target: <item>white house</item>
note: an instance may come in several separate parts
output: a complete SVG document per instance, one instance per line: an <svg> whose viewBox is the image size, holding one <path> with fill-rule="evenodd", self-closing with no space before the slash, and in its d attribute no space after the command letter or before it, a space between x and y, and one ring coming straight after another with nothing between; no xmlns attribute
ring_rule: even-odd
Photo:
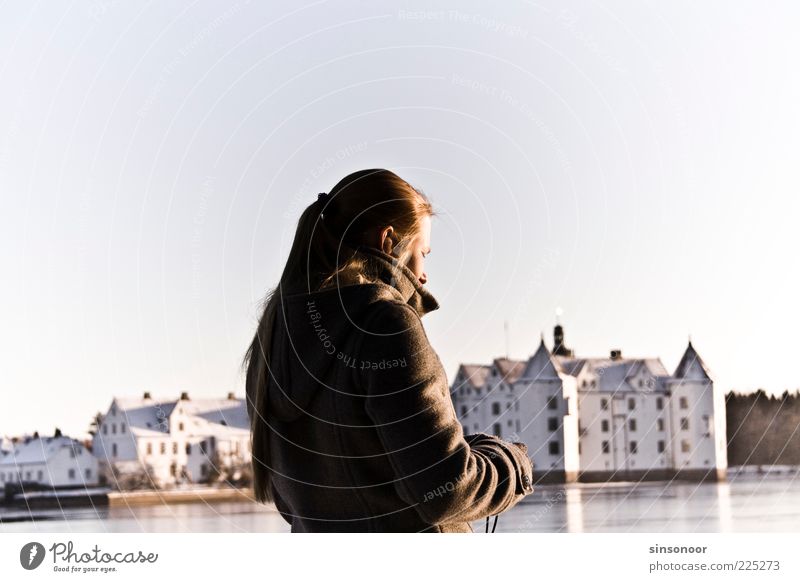
<svg viewBox="0 0 800 582"><path fill-rule="evenodd" d="M551 354L542 339L535 353L526 361L495 359L491 365L464 364L460 366L451 389L452 398L465 433L486 432L526 443L533 462L537 482L640 480L677 478L725 480L727 465L727 451L724 394L715 387L708 369L690 342L675 372L670 375L658 358L623 358L620 350L612 350L608 358L578 358L563 344L563 327L555 327L555 348Z"/></svg>
<svg viewBox="0 0 800 582"><path fill-rule="evenodd" d="M57 428L54 437L40 437L38 433L10 441L10 450L0 458L0 484L4 489L7 484L15 482L34 482L41 485L59 488L94 486L98 484L98 463L84 444L74 439L63 436Z"/></svg>
<svg viewBox="0 0 800 582"><path fill-rule="evenodd" d="M232 392L225 398L208 398L192 400L185 391L178 399L154 400L148 391L140 398L114 398L107 412L102 418L93 439L93 451L100 464L102 480L114 480L111 471L112 465L120 473L141 471L144 467L160 487L185 482L203 482L216 468L249 463L249 423L244 399L237 399Z"/></svg>

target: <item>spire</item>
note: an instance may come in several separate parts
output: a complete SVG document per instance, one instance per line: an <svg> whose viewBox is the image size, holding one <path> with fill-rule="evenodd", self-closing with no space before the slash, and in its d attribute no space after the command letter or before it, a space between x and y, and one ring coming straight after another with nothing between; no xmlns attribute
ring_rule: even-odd
<svg viewBox="0 0 800 582"><path fill-rule="evenodd" d="M562 326L559 322L559 317L562 311L561 308L557 308L556 313L556 320L557 322L554 328L554 342L553 355L567 356L571 357L574 355L572 350L567 348L564 343L564 331Z"/></svg>

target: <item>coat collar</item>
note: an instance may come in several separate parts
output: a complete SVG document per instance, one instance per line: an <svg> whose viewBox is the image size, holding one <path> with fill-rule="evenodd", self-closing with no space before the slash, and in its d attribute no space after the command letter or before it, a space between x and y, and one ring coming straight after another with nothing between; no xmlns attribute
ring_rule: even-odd
<svg viewBox="0 0 800 582"><path fill-rule="evenodd" d="M405 265L400 263L397 258L376 248L364 245L349 245L342 243L351 248L356 255L364 260L372 274L399 292L405 302L415 309L420 317L439 308L439 303L435 298L419 281L412 271Z"/></svg>

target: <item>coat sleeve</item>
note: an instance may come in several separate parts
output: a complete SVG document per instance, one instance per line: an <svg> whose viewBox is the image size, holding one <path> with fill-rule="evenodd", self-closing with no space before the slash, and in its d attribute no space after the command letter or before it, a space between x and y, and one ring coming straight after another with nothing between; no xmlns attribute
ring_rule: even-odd
<svg viewBox="0 0 800 582"><path fill-rule="evenodd" d="M365 335L358 353L360 383L364 391L366 412L373 423L395 475L394 487L402 499L415 508L426 523L441 524L472 521L507 510L532 491L532 465L524 445L513 444L486 434L464 436L462 427L456 416L443 367L437 355L430 345L418 314L410 306L397 302L381 301L376 304L363 331Z"/></svg>

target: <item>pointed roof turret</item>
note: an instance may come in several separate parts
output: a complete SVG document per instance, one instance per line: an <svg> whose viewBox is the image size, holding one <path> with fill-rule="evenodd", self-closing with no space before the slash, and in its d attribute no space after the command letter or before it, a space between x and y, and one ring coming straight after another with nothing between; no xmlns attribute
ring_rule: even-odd
<svg viewBox="0 0 800 582"><path fill-rule="evenodd" d="M687 347L674 373L674 378L685 379L698 379L711 380L711 375L709 370L696 351L690 339Z"/></svg>
<svg viewBox="0 0 800 582"><path fill-rule="evenodd" d="M543 334L540 343L535 353L529 358L522 371L519 377L524 377L534 379L548 379L559 378L559 369L558 365L554 360L550 352L545 344Z"/></svg>

